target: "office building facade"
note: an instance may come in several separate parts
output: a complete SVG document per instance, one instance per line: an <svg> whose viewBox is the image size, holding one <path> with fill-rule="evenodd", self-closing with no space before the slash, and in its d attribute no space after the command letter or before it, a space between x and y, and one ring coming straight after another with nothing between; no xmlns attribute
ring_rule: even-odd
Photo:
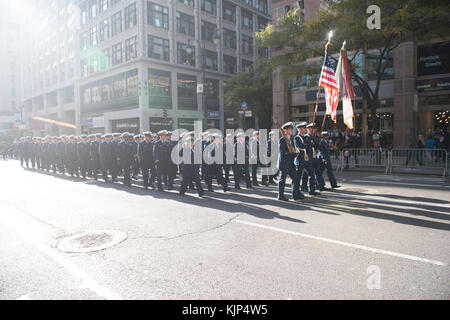
<svg viewBox="0 0 450 320"><path fill-rule="evenodd" d="M48 116L75 124L78 132L138 132L180 128L193 129L194 121L204 119L204 100L206 105L207 127L225 128L225 114L223 98L223 89L225 81L236 72L244 71L251 67L257 54L264 54L268 51L257 48L254 32L268 24L271 18L270 0L245 0L241 1L207 0L86 0L63 2L70 8L65 12L70 15L76 10L79 18L74 29L74 51L73 112L67 104L60 102L58 92L66 88L61 83L61 88L48 88L57 93L56 106L46 107L46 100L40 96L49 95L48 90L27 94L24 102L27 118L42 110ZM205 68L204 98L197 90L197 84L203 83L203 63Z"/></svg>

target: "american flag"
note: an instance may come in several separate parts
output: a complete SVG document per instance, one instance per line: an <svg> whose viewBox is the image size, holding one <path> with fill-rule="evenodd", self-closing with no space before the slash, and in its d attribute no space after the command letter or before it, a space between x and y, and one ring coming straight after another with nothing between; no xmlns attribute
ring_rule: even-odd
<svg viewBox="0 0 450 320"><path fill-rule="evenodd" d="M336 113L337 107L339 100L339 91L333 67L333 63L330 54L326 49L324 64L323 64L319 82L319 86L323 86L325 91L326 109L326 113L327 115L331 114L331 117L334 122L336 122Z"/></svg>

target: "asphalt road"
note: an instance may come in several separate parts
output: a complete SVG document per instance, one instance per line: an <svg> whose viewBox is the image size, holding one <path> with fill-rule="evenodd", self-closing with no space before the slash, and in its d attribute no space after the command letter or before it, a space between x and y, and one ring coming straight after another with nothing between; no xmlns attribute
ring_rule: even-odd
<svg viewBox="0 0 450 320"><path fill-rule="evenodd" d="M276 187L259 187L254 190L231 191L225 194L218 188L201 199L194 192L183 198L176 192L145 191L139 186L126 187L122 185L63 177L22 169L17 161L0 161L0 299L450 299L450 182L437 176L389 175L374 172L340 173L338 179L343 188L333 192L324 192L319 197L307 197L305 201L284 203L276 200ZM109 248L91 253L65 253L57 249L58 242L65 237L92 230L117 230L126 232L127 240Z"/></svg>

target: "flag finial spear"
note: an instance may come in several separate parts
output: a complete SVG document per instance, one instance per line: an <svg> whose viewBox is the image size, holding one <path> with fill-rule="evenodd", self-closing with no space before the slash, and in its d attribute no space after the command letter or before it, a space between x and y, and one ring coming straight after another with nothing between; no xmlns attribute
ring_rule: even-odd
<svg viewBox="0 0 450 320"><path fill-rule="evenodd" d="M344 50L345 48L346 42L344 39L341 50Z"/></svg>
<svg viewBox="0 0 450 320"><path fill-rule="evenodd" d="M328 40L325 47L325 50L327 50L329 44L331 44L331 40L333 33L332 29L331 31L330 29L328 36Z"/></svg>

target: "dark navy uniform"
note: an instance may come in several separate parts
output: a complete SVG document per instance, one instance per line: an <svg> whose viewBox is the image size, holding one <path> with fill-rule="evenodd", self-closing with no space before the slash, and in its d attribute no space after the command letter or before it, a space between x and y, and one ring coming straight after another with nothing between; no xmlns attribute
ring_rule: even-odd
<svg viewBox="0 0 450 320"><path fill-rule="evenodd" d="M105 141L100 142L99 145L99 155L102 168L103 177L106 183L107 180L108 182L108 172L110 173L113 181L114 182L116 178L116 174L114 170L114 161L116 156L113 144L111 141L103 140ZM106 134L105 138L109 138L111 136Z"/></svg>
<svg viewBox="0 0 450 320"><path fill-rule="evenodd" d="M163 181L167 187L168 179L168 161L170 161L170 154L168 157L169 144L165 140L161 139L156 141L154 145L154 152L153 152L155 160L157 176L157 186L158 190L163 191L162 185ZM166 131L160 132L160 136L168 134Z"/></svg>
<svg viewBox="0 0 450 320"><path fill-rule="evenodd" d="M65 174L65 161L66 157L65 142L62 140L61 140L56 143L56 159L59 173L64 174Z"/></svg>
<svg viewBox="0 0 450 320"><path fill-rule="evenodd" d="M186 191L188 186L194 182L195 182L197 191L199 196L202 196L204 193L201 183L200 174L199 175L200 164L195 164L194 161L195 150L194 147L189 147L185 148L181 148L180 153L181 158L183 159L183 152L190 152L190 163L184 163L181 167L181 173L182 179L179 194L184 195ZM187 138L186 143L190 144L193 139L191 138ZM197 144L200 146L202 144Z"/></svg>
<svg viewBox="0 0 450 320"><path fill-rule="evenodd" d="M250 153L250 157L252 161L251 168L251 177L252 185L257 186L258 186L257 177L257 170L259 163L259 146L260 142L256 137L256 135L260 133L257 131L252 134L254 134L254 138L249 142Z"/></svg>
<svg viewBox="0 0 450 320"><path fill-rule="evenodd" d="M209 192L213 192L212 183L213 179L216 179L218 184L222 186L224 192L228 191L228 187L226 179L224 179L223 175L222 164L214 162L213 164L206 164L207 172L205 179ZM211 159L214 159L216 152L223 153L223 144L221 143L212 142L206 147L206 151L207 151ZM223 161L223 156L221 160Z"/></svg>
<svg viewBox="0 0 450 320"><path fill-rule="evenodd" d="M81 141L77 143L77 152L78 162L80 170L81 176L86 179L86 175L89 169L90 151L90 146L88 141ZM82 139L86 138L87 137L82 137Z"/></svg>
<svg viewBox="0 0 450 320"><path fill-rule="evenodd" d="M77 145L75 141L74 142L73 137L70 138L71 141L66 142L65 147L65 152L67 167L68 172L73 178L75 174L76 175L79 176L77 160Z"/></svg>
<svg viewBox="0 0 450 320"><path fill-rule="evenodd" d="M296 155L295 153L292 153L284 137L281 137L279 141L279 146L278 167L279 171L278 194L278 200L287 200L284 196L284 192L286 181L288 174L292 180L292 196L295 200L301 198L298 185L299 184L299 180L296 169L294 165L294 159ZM290 141L293 146L293 138L289 137ZM289 127L289 123L282 126L284 127Z"/></svg>
<svg viewBox="0 0 450 320"><path fill-rule="evenodd" d="M336 179L334 175L332 166L331 162L330 153L331 149L329 145L327 140L327 136L322 133L323 137L320 141L319 146L319 151L318 156L321 163L321 174L322 176L324 170L326 169L329 180L332 188L336 188L338 187Z"/></svg>
<svg viewBox="0 0 450 320"><path fill-rule="evenodd" d="M150 140L143 140L138 145L137 153L139 164L140 165L143 177L143 186L146 190L149 186L153 186L153 181L149 177L149 170L153 176L155 166L154 161L154 153L153 155L154 143ZM151 136L151 133L144 133L145 136Z"/></svg>
<svg viewBox="0 0 450 320"><path fill-rule="evenodd" d="M267 153L267 159L271 159L272 153L272 146L273 144L275 149L276 147L276 141L273 141L272 138L273 134L270 134L267 143L266 147ZM263 175L262 178L262 184L265 185L270 184L274 184L274 175ZM270 167L271 165L270 161L269 163L264 166L266 167Z"/></svg>
<svg viewBox="0 0 450 320"><path fill-rule="evenodd" d="M134 152L133 154L134 147L132 143L129 139L129 134L125 134L121 136L125 139L124 140L118 143L118 156L120 159L121 168L123 172L124 182L125 185L130 185L131 183L131 167L133 163L134 159Z"/></svg>
<svg viewBox="0 0 450 320"><path fill-rule="evenodd" d="M240 190L240 182L242 178L245 179L246 185L247 188L251 188L251 183L249 169L249 147L246 141L240 142L242 141L237 141L234 146L235 168L236 169L235 174L235 188ZM239 150L244 150L245 159L238 159Z"/></svg>
<svg viewBox="0 0 450 320"><path fill-rule="evenodd" d="M96 180L97 180L97 176L98 172L102 168L100 159L99 148L100 141L98 140L94 140L90 142L89 147L90 168L92 177Z"/></svg>
<svg viewBox="0 0 450 320"><path fill-rule="evenodd" d="M314 194L316 187L316 179L313 167L314 156L313 145L311 137L308 133L302 136L308 160L305 161L305 166L301 173L300 171L298 175L302 174L301 178L302 180L302 191L309 191L310 194ZM309 190L307 189L309 185Z"/></svg>
<svg viewBox="0 0 450 320"><path fill-rule="evenodd" d="M234 160L234 143L232 142L227 141L223 143L223 151L224 156L223 158L225 179L227 180L227 183L230 183L229 174L230 176L230 169L233 169L233 175L235 175ZM229 161L232 161L232 163L227 163L227 159L226 154L227 154L227 150L231 150L231 157Z"/></svg>

